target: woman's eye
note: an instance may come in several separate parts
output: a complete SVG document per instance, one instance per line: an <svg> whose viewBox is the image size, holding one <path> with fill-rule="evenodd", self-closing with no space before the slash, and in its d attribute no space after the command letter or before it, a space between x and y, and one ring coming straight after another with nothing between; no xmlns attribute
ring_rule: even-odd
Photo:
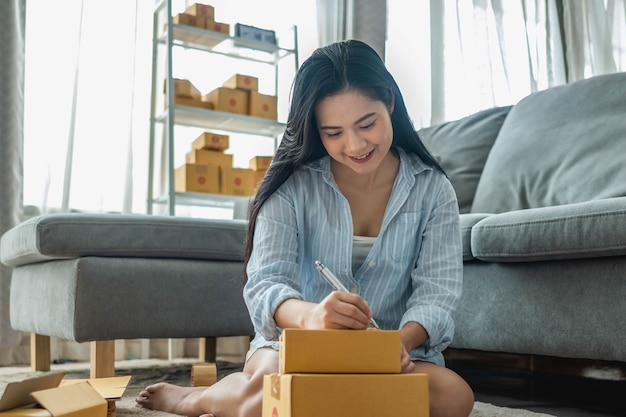
<svg viewBox="0 0 626 417"><path fill-rule="evenodd" d="M363 129L368 129L374 126L376 122L375 121L371 121L373 122L367 124L363 126L360 127Z"/></svg>
<svg viewBox="0 0 626 417"><path fill-rule="evenodd" d="M337 137L342 133L340 132L327 132L327 136L330 137Z"/></svg>

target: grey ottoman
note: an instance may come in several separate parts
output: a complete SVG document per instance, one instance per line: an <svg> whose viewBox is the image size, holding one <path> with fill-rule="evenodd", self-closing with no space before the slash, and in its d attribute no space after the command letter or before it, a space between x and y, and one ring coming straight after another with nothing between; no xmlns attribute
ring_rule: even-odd
<svg viewBox="0 0 626 417"><path fill-rule="evenodd" d="M34 370L48 370L50 365L50 336L78 342L92 342L91 377L111 376L114 372L114 340L119 339L158 338L202 338L208 341L208 360L215 360L215 338L230 336L251 336L253 328L242 297L243 279L243 252L246 222L242 220L220 220L144 215L71 213L43 215L23 222L4 234L0 242L0 262L13 268L10 301L10 318L13 329L32 333L31 348L31 364Z"/></svg>

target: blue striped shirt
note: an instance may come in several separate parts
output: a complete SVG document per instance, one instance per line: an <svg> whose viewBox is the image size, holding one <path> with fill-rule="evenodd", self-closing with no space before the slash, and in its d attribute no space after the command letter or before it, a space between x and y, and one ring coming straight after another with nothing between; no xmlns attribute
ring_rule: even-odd
<svg viewBox="0 0 626 417"><path fill-rule="evenodd" d="M251 347L276 346L281 330L274 320L274 313L282 302L291 298L320 303L333 289L315 269L315 261L320 260L349 288L367 301L381 329L399 329L409 322L417 322L427 330L430 339L411 352L411 358L444 364L442 352L453 340L454 326L451 314L457 305L462 290L462 249L458 205L453 188L443 173L424 164L418 156L399 149L400 165L380 231L362 266L356 271L352 271L353 226L349 204L334 181L330 168L330 158L326 156L301 167L267 200L260 210L254 234L254 247L247 267L248 281L244 289L244 297L257 332Z"/></svg>

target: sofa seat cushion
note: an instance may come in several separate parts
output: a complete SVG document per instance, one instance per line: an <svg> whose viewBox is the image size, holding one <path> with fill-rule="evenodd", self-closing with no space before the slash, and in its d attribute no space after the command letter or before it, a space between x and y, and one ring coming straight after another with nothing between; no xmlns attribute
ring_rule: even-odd
<svg viewBox="0 0 626 417"><path fill-rule="evenodd" d="M595 77L531 94L514 106L508 114L488 157L477 188L471 211L476 212L499 213L515 210L581 202L626 195L626 72Z"/></svg>
<svg viewBox="0 0 626 417"><path fill-rule="evenodd" d="M461 119L444 123L419 130L419 134L425 145L438 161L448 176L456 193L460 212L465 213L469 212L484 165L491 148L509 111L512 106L504 106L481 111Z"/></svg>
<svg viewBox="0 0 626 417"><path fill-rule="evenodd" d="M476 223L471 231L471 250L474 257L480 260L494 262L520 262L574 259L626 255L626 228L624 224L626 217L626 197L550 207L515 211L489 216Z"/></svg>
<svg viewBox="0 0 626 417"><path fill-rule="evenodd" d="M65 259L89 256L200 259L242 262L247 221L243 220L221 220L133 214L77 213L44 215L32 218L12 228L3 235L0 242L0 261L4 264L12 267L55 259Z"/></svg>

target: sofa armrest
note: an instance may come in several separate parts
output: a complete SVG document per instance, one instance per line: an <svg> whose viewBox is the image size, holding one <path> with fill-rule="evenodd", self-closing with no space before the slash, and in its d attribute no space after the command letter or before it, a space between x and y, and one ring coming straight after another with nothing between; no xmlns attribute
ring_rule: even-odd
<svg viewBox="0 0 626 417"><path fill-rule="evenodd" d="M471 251L474 257L480 260L494 262L523 262L587 258L626 255L626 197L618 197L580 203L513 211L490 216L476 223L471 231Z"/></svg>

